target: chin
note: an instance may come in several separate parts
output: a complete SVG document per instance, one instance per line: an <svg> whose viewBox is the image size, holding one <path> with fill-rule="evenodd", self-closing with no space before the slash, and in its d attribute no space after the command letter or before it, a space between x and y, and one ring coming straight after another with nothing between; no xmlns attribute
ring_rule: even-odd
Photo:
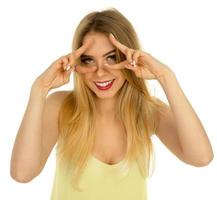
<svg viewBox="0 0 217 200"><path fill-rule="evenodd" d="M97 98L102 99L110 99L115 97L117 95L115 94L110 94L112 93L108 94L103 94L95 92L94 92Z"/></svg>

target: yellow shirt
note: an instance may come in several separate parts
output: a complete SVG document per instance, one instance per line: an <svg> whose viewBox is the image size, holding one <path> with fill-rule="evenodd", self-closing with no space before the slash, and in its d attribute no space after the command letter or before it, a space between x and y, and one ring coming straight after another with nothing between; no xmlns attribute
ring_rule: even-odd
<svg viewBox="0 0 217 200"><path fill-rule="evenodd" d="M130 168L126 167L124 160L120 161L119 163L110 165L99 160L92 155L91 154L87 167L81 177L79 184L82 188L86 188L82 192L74 190L70 187L69 177L65 176L60 169L58 163L56 164L56 168L53 186L51 197L51 200L147 200L147 184L146 180L141 175L137 164L136 163Z"/></svg>

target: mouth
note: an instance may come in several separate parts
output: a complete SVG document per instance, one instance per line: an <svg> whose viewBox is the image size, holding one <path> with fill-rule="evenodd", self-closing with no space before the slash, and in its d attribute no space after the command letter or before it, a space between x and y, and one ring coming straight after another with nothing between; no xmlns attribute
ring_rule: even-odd
<svg viewBox="0 0 217 200"><path fill-rule="evenodd" d="M101 82L94 82L96 86L99 90L107 90L111 88L113 84L115 79L112 79L112 80Z"/></svg>

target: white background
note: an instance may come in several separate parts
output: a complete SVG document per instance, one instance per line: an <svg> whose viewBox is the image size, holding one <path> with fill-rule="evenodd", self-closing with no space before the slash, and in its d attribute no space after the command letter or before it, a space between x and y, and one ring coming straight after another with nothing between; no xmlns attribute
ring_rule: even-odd
<svg viewBox="0 0 217 200"><path fill-rule="evenodd" d="M42 1L8 0L0 2L0 85L1 99L0 108L1 112L0 131L0 199L21 199L26 200L49 199L52 186L55 167L55 151L52 152L42 173L30 182L25 184L14 181L10 176L10 163L11 153L15 137L23 116L28 100L31 85L37 76L41 74L55 59L70 52L74 30L81 19L89 12L110 7L115 7L127 17L134 26L145 50L170 67L175 73L183 90L203 123L211 142L215 154L217 141L216 114L216 106L217 98L216 91L217 81L216 74L217 63L216 59L217 45L217 34L216 23L217 15L215 1L207 0L185 0L179 1L171 0L127 1L82 1L52 0ZM148 180L149 186L149 200L184 200L216 200L217 170L216 158L206 167L199 168L191 166L180 161L154 136L153 139L156 157L156 166L153 176ZM166 102L166 97L158 82L153 80L150 85L154 94ZM73 89L72 76L70 83L56 90Z"/></svg>

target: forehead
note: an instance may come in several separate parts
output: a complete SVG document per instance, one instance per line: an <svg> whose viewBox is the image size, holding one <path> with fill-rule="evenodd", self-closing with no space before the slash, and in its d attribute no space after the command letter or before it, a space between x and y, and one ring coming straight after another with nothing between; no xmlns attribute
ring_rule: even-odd
<svg viewBox="0 0 217 200"><path fill-rule="evenodd" d="M106 35L102 33L91 32L86 35L85 36L83 40L83 44L84 44L89 40L93 39L93 43L90 46L84 53L85 54L91 55L95 55L99 54L101 55L115 48L114 46Z"/></svg>

